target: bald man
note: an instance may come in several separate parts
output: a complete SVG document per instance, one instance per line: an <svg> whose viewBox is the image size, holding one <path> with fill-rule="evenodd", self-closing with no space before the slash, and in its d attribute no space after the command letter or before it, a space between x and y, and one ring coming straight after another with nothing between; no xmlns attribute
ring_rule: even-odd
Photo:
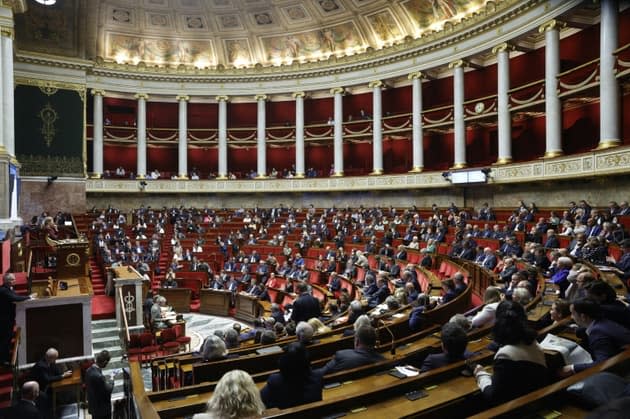
<svg viewBox="0 0 630 419"><path fill-rule="evenodd" d="M38 383L41 391L47 394L50 383L63 379L72 375L72 371L66 371L65 373L61 373L56 362L59 356L58 351L54 348L49 348L46 352L43 358L36 363L31 370L30 374L30 378Z"/></svg>
<svg viewBox="0 0 630 419"><path fill-rule="evenodd" d="M35 402L39 395L39 384L35 381L26 381L21 388L21 399L10 409L9 418L12 419L43 419L44 417L38 408Z"/></svg>

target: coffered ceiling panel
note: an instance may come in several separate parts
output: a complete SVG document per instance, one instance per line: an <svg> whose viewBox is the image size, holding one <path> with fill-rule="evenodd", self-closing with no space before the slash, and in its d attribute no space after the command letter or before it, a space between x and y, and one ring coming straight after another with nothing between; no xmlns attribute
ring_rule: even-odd
<svg viewBox="0 0 630 419"><path fill-rule="evenodd" d="M28 10L18 17L18 48L25 51L48 52L99 61L152 67L165 66L181 69L229 67L269 66L308 61L327 60L333 56L354 55L407 42L430 32L441 30L446 22L461 23L473 15L480 19L490 15L499 3L513 4L515 0L292 0L58 0L55 6L45 7L32 0L28 0ZM84 36L84 43L77 42L77 36ZM85 25L84 29L76 26L78 21Z"/></svg>

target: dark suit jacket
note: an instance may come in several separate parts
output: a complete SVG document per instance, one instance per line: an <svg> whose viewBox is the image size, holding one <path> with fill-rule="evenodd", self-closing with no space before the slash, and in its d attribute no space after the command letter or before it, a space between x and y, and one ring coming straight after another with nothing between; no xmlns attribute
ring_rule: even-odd
<svg viewBox="0 0 630 419"><path fill-rule="evenodd" d="M27 300L30 298L27 296L22 296L18 295L15 291L8 287L3 285L4 286L0 286L0 321L6 326L10 325L12 329L15 318L15 305L12 303Z"/></svg>
<svg viewBox="0 0 630 419"><path fill-rule="evenodd" d="M306 375L303 379L294 381L285 379L280 373L275 373L270 375L265 386L261 391L261 397L266 407L269 408L277 407L281 409L322 400L323 375L321 370L315 370Z"/></svg>
<svg viewBox="0 0 630 419"><path fill-rule="evenodd" d="M27 401L23 400L19 400L16 405L11 408L8 417L10 419L43 419L43 415L39 410L34 403Z"/></svg>
<svg viewBox="0 0 630 419"><path fill-rule="evenodd" d="M55 364L50 365L46 362L45 358L42 358L33 366L30 372L30 379L38 382L41 392L47 392L49 384L52 382L61 380L63 377L57 365Z"/></svg>
<svg viewBox="0 0 630 419"><path fill-rule="evenodd" d="M320 317L321 311L319 300L309 294L305 293L299 296L294 302L293 306L293 310L291 318L296 324L302 321L307 321L311 318L316 317Z"/></svg>
<svg viewBox="0 0 630 419"><path fill-rule="evenodd" d="M621 352L622 346L630 344L630 330L611 320L605 319L601 319L595 321L588 331L587 329L589 351L593 357L593 362L584 364L574 364L574 371L577 373L595 364L603 361Z"/></svg>
<svg viewBox="0 0 630 419"><path fill-rule="evenodd" d="M450 357L445 353L431 354L427 356L423 363L421 367L421 372L424 372L442 367L454 362L460 361L469 358L475 354L471 352L465 351L462 357Z"/></svg>
<svg viewBox="0 0 630 419"><path fill-rule="evenodd" d="M111 416L111 396L114 385L112 381L103 376L101 369L97 365L93 364L86 372L85 378L87 390L88 410L91 415L96 417Z"/></svg>
<svg viewBox="0 0 630 419"><path fill-rule="evenodd" d="M555 236L549 236L545 242L544 247L549 248L558 248L560 247L560 243L558 238L554 235Z"/></svg>
<svg viewBox="0 0 630 419"><path fill-rule="evenodd" d="M372 349L361 348L357 349L346 349L337 351L332 360L327 363L321 370L324 375L369 364L375 363L384 359L382 355Z"/></svg>

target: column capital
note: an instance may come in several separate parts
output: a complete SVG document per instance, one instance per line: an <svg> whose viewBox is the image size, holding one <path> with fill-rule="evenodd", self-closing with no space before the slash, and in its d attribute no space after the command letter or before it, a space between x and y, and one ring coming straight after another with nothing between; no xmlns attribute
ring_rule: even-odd
<svg viewBox="0 0 630 419"><path fill-rule="evenodd" d="M465 60L461 59L449 63L448 67L449 69L453 69L467 66L467 62Z"/></svg>
<svg viewBox="0 0 630 419"><path fill-rule="evenodd" d="M0 35L3 37L7 37L13 39L14 39L14 31L13 27L9 26L2 25L1 27L0 25Z"/></svg>
<svg viewBox="0 0 630 419"><path fill-rule="evenodd" d="M336 87L338 88L334 88L330 89L330 93L334 95L337 94L343 94L345 93L345 89L342 87Z"/></svg>
<svg viewBox="0 0 630 419"><path fill-rule="evenodd" d="M219 95L215 97L215 100L218 102L227 102L229 99L230 98L226 95Z"/></svg>
<svg viewBox="0 0 630 419"><path fill-rule="evenodd" d="M258 94L253 97L258 101L266 101L268 98L269 97L265 94Z"/></svg>
<svg viewBox="0 0 630 419"><path fill-rule="evenodd" d="M377 80L369 82L368 87L373 89L374 88L380 88L384 87L384 83L383 82L379 80Z"/></svg>
<svg viewBox="0 0 630 419"><path fill-rule="evenodd" d="M298 92L294 92L292 95L292 96L294 99L301 98L303 98L302 99L306 97L306 93L302 91Z"/></svg>
<svg viewBox="0 0 630 419"><path fill-rule="evenodd" d="M138 100L142 99L147 100L149 99L149 95L145 93L138 93L134 95L134 98L138 99Z"/></svg>
<svg viewBox="0 0 630 419"><path fill-rule="evenodd" d="M538 30L539 33L548 32L555 29L559 30L563 29L566 25L565 23L555 19L553 19L546 22L539 27Z"/></svg>
<svg viewBox="0 0 630 419"><path fill-rule="evenodd" d="M420 79L421 80L425 78L425 73L421 72L422 71L419 71L415 72L408 74L407 79L408 77L408 80Z"/></svg>
<svg viewBox="0 0 630 419"><path fill-rule="evenodd" d="M97 96L97 95L101 96L105 96L106 92L104 90L100 89L92 89L91 92L92 95Z"/></svg>
<svg viewBox="0 0 630 419"><path fill-rule="evenodd" d="M186 101L186 102L190 100L190 96L186 95L177 95L176 98L177 101Z"/></svg>
<svg viewBox="0 0 630 419"><path fill-rule="evenodd" d="M507 42L505 42L495 46L492 50L492 54L497 54L501 52L508 52L508 53L515 50L515 46Z"/></svg>

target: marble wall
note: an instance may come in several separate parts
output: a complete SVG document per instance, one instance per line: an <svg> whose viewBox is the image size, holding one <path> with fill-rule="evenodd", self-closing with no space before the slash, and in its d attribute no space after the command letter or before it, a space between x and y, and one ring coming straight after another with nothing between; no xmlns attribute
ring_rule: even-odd
<svg viewBox="0 0 630 419"><path fill-rule="evenodd" d="M26 222L34 216L46 211L50 213L55 213L58 211L68 211L74 213L80 213L85 211L88 206L86 197L85 180L81 179L60 178L49 184L46 177L24 177L21 182L21 189L19 213L22 218Z"/></svg>

